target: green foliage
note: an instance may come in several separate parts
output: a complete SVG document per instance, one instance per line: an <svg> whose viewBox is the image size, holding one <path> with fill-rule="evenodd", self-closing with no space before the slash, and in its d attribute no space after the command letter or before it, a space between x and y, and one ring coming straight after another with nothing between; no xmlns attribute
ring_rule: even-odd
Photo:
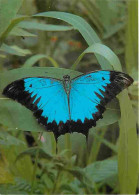
<svg viewBox="0 0 139 195"><path fill-rule="evenodd" d="M49 31L65 31L71 30L75 29L71 26L58 25L54 25L50 24L52 25L41 23L36 22L22 21L24 22L20 22L17 26L25 29L31 29L35 30L36 28L36 30Z"/></svg>
<svg viewBox="0 0 139 195"><path fill-rule="evenodd" d="M135 73L137 69L137 26L136 13L137 1L116 1L118 2L106 0L102 1L82 0L63 1L61 5L60 11L53 11L43 12L44 8L42 4L46 1L40 1L39 8L35 0L32 2L15 0L10 1L4 0L0 0L0 47L2 63L0 65L0 69L3 71L0 75L0 171L0 193L5 194L101 194L115 193L135 194L137 183L137 147L136 122L132 105L136 108L137 89L135 85L128 90L133 101L130 101L126 90L108 105L102 120L97 121L97 127L90 129L88 146L86 146L85 138L83 135L75 133L60 136L58 140L58 154L56 154L56 144L53 134L45 131L36 121L31 112L21 105L9 99L2 96L1 92L6 85L13 81L24 77L33 76L48 76L56 78L62 78L64 74L69 74L73 78L82 73L74 70L83 70L88 71L88 63L92 64L91 70L95 70L95 64L98 62L102 69L112 69L120 71L124 68L136 78ZM122 66L118 57L123 58L124 49L126 49L126 64ZM125 43L126 15L126 3L128 7L128 21L126 39ZM28 134L33 140L32 147L26 143ZM117 122L119 122L120 134L118 141L116 133L118 129ZM9 58L10 66L6 67L6 54ZM34 6L41 11L35 15ZM21 59L18 65L14 66L14 62L18 59ZM95 30L100 35L103 40L103 45ZM49 10L59 10L57 7ZM15 70L5 71L10 68ZM71 25L65 25L62 21ZM45 66L52 66L55 68L45 67ZM105 150L109 152L105 156ZM79 8L80 14L76 13ZM92 59L93 53L96 58ZM108 47L105 45L109 45L113 50ZM39 65L41 67L31 67ZM47 4L52 5L49 1ZM53 19L59 20L54 22ZM82 34L82 38L78 35ZM28 14L27 9L30 11Z"/></svg>
<svg viewBox="0 0 139 195"><path fill-rule="evenodd" d="M5 0L0 0L0 10L1 8L0 16L1 20L0 21L1 21L0 26L0 35L2 39L6 30L7 32L7 29L10 25L11 22L15 17L20 7L21 6L23 1L21 0L22 1L15 0L11 1Z"/></svg>
<svg viewBox="0 0 139 195"><path fill-rule="evenodd" d="M51 62L54 67L59 67L59 66L55 60L49 56L42 54L38 54L36 55L35 55L31 57L28 59L27 60L24 64L23 67L25 68L33 66L36 62L43 58L47 59Z"/></svg>

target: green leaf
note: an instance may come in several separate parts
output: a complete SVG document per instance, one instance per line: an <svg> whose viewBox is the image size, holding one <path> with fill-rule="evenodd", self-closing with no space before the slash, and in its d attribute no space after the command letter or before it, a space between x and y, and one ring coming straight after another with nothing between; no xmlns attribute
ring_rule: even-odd
<svg viewBox="0 0 139 195"><path fill-rule="evenodd" d="M6 147L3 145L1 145L1 150L8 162L9 166L10 169L14 177L15 176L20 176L25 179L29 181L31 181L32 177L32 162L30 157L29 156L25 156L24 159L20 159L16 164L15 161L19 153L20 153L24 150L26 150L28 146L27 146L24 134L23 133L19 133L21 134L18 134L18 138L24 142L26 144L19 144L18 146L16 145L11 145L10 147Z"/></svg>
<svg viewBox="0 0 139 195"><path fill-rule="evenodd" d="M84 169L87 174L91 177L94 182L101 182L105 183L109 185L112 180L116 179L116 180L118 179L117 174L118 176L118 171L117 160L107 159L108 160L98 161L93 163L89 165Z"/></svg>
<svg viewBox="0 0 139 195"><path fill-rule="evenodd" d="M33 29L47 31L67 31L75 29L71 26L58 25L46 24L37 22L27 21L22 21L24 22L20 22L18 25L18 27L24 28L27 29Z"/></svg>
<svg viewBox="0 0 139 195"><path fill-rule="evenodd" d="M30 37L35 37L38 35L36 35L24 30L23 29L16 26L11 30L12 31L8 34L10 35L17 36Z"/></svg>
<svg viewBox="0 0 139 195"><path fill-rule="evenodd" d="M93 53L98 54L106 59L109 64L116 70L121 71L121 67L119 59L117 57L114 52L111 51L113 50L111 50L106 46L102 44L98 43L96 43L92 45L85 50L78 58L75 62L72 67L72 69L75 69L78 64L85 54L89 53Z"/></svg>
<svg viewBox="0 0 139 195"><path fill-rule="evenodd" d="M55 60L49 56L42 54L37 54L33 56L32 56L28 59L27 60L24 64L23 67L25 68L33 66L36 62L43 58L45 58L49 60L52 64L54 67L59 67L59 66Z"/></svg>
<svg viewBox="0 0 139 195"><path fill-rule="evenodd" d="M18 139L15 137L4 131L0 131L0 144L3 145L8 146L15 145L26 144L24 142L19 139Z"/></svg>
<svg viewBox="0 0 139 195"><path fill-rule="evenodd" d="M9 132L11 129L12 131L15 130L32 131L43 131L44 129L39 125L35 119L36 118L32 115L31 111L27 110L26 108L19 104L14 101L7 99L0 99L0 123L7 127L10 127L8 128Z"/></svg>
<svg viewBox="0 0 139 195"><path fill-rule="evenodd" d="M138 71L138 38L138 1L136 0L132 1L128 1L127 3L128 7L128 22L126 32L126 43L125 47L126 51L125 53L126 67L128 73L136 72L137 75Z"/></svg>
<svg viewBox="0 0 139 195"><path fill-rule="evenodd" d="M102 120L98 120L96 126L97 127L101 127L109 125L114 123L118 121L119 120L121 115L120 114L119 104L117 100L115 98L113 101L109 103L106 107L106 110L103 115L103 119Z"/></svg>
<svg viewBox="0 0 139 195"><path fill-rule="evenodd" d="M0 14L0 37L1 37L3 33L7 30L8 27L11 23L12 19L14 19L18 11L22 4L23 0L11 0L13 1L6 0L0 0L0 11L1 9Z"/></svg>
<svg viewBox="0 0 139 195"><path fill-rule="evenodd" d="M0 177L0 184L4 184L13 183L14 181L13 175L11 173L9 169L8 163L5 157L4 155L3 157L3 154L0 150L0 174L1 172ZM1 194L1 190L0 192Z"/></svg>
<svg viewBox="0 0 139 195"><path fill-rule="evenodd" d="M63 169L66 171L70 173L80 181L83 187L85 187L89 190L87 191L93 191L93 186L94 188L93 184L93 180L91 180L91 177L89 177L85 170L82 169L78 167L74 167L69 169Z"/></svg>
<svg viewBox="0 0 139 195"><path fill-rule="evenodd" d="M117 147L112 143L101 137L94 131L91 132L91 133L95 138L99 140L113 151L116 153L117 153Z"/></svg>
<svg viewBox="0 0 139 195"><path fill-rule="evenodd" d="M16 161L22 158L26 155L31 155L29 156L35 157L37 152L39 152L39 158L44 158L48 160L51 160L52 158L52 156L41 148L39 147L32 147L30 148L29 148L26 150L20 153L17 157Z"/></svg>
<svg viewBox="0 0 139 195"><path fill-rule="evenodd" d="M2 44L1 48L0 46L0 51L6 52L6 53L19 56L25 56L32 53L31 52L31 51L27 49L25 49L19 48L19 47L15 45L11 46L5 45L7 44Z"/></svg>
<svg viewBox="0 0 139 195"><path fill-rule="evenodd" d="M90 46L95 43L100 43L101 41L95 32L87 22L82 18L76 15L68 13L62 12L51 11L49 12L45 12L33 15L34 17L38 17L42 16L45 17L49 17L59 19L64 21L70 24L81 33L81 34L88 44ZM98 61L103 69L112 69L111 65L102 57L97 54L95 55Z"/></svg>
<svg viewBox="0 0 139 195"><path fill-rule="evenodd" d="M137 148L137 142L136 123L136 118L134 113L132 107L130 100L127 94L127 93L126 89L120 96L121 117L120 124L120 135L118 149L118 159L119 173L120 189L120 193L125 194L135 194L137 185L137 180L138 174L137 176L138 161L137 157L138 153Z"/></svg>

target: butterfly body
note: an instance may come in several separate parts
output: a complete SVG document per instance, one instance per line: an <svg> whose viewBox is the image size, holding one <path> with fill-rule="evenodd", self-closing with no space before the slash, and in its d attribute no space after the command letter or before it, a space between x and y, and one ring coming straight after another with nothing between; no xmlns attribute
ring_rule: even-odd
<svg viewBox="0 0 139 195"><path fill-rule="evenodd" d="M47 131L53 131L56 138L62 134L74 132L82 133L87 136L89 130L92 126L96 126L96 121L103 117L102 115L105 110L105 105L114 98L117 94L130 85L134 81L131 77L124 73L113 71L95 71L87 74L83 74L75 78L71 79L69 75L64 75L62 80L49 77L30 77L21 79L13 82L6 87L3 92L4 95L13 99L19 102L24 105L33 112L39 123L45 126Z"/></svg>

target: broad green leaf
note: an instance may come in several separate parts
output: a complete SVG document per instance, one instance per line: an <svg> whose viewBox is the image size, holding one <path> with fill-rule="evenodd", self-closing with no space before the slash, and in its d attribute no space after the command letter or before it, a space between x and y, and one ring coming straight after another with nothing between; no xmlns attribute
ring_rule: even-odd
<svg viewBox="0 0 139 195"><path fill-rule="evenodd" d="M26 61L23 66L25 68L33 66L36 62L43 58L45 58L51 62L54 67L59 67L59 66L55 60L49 56L42 54L37 54L33 56L32 56L28 59Z"/></svg>
<svg viewBox="0 0 139 195"><path fill-rule="evenodd" d="M10 35L17 36L30 37L35 37L38 35L36 35L24 30L23 29L16 26L11 30L12 31L8 34Z"/></svg>
<svg viewBox="0 0 139 195"><path fill-rule="evenodd" d="M118 176L118 171L117 160L109 159L106 160L98 161L93 163L89 165L84 169L87 174L91 177L94 182L100 182L105 183L109 185L112 181L113 179L114 181L118 179L117 174Z"/></svg>
<svg viewBox="0 0 139 195"><path fill-rule="evenodd" d="M111 66L116 70L121 71L120 61L119 60L113 51L108 48L108 47L104 45L99 43L96 43L92 45L85 50L78 58L74 64L73 63L72 69L75 69L78 64L85 54L89 53L93 53L98 54L106 59Z"/></svg>
<svg viewBox="0 0 139 195"><path fill-rule="evenodd" d="M0 51L6 52L6 53L19 56L25 56L32 53L31 52L31 51L27 49L23 49L18 47L18 46L15 45L11 46L4 44L2 44L1 48L0 46Z"/></svg>
<svg viewBox="0 0 139 195"><path fill-rule="evenodd" d="M8 27L11 23L12 19L14 19L18 11L22 4L23 0L11 0L13 1L5 0L0 0L0 11L1 9L0 14L0 38L1 36L4 32L5 31L6 31Z"/></svg>
<svg viewBox="0 0 139 195"><path fill-rule="evenodd" d="M1 96L0 101L0 113L1 123L10 128L9 130L18 128L17 129L29 131L42 131L43 129L37 122L35 118L32 114L32 112L20 104L12 100L8 99L3 96ZM82 73L66 69L58 68L40 68L34 67L36 68L23 68L17 69L0 74L0 90L1 94L4 88L4 87L13 81L17 80L18 79L30 76L45 76L62 79L64 74L68 74L73 78L81 74ZM102 126L114 123L118 120L119 120L120 114L119 110L117 108L117 104L115 105L110 105L109 103L108 108L104 114L104 119L98 121L98 126Z"/></svg>
<svg viewBox="0 0 139 195"><path fill-rule="evenodd" d="M66 31L75 29L71 26L58 25L46 24L37 22L27 21L22 21L24 22L20 22L18 25L18 27L20 27L26 29L33 29L47 31Z"/></svg>
<svg viewBox="0 0 139 195"><path fill-rule="evenodd" d="M12 131L15 130L32 131L42 131L44 130L37 122L31 112L31 111L28 110L20 104L17 104L16 102L9 99L0 99L0 123L7 127L8 127L9 132L11 129Z"/></svg>
<svg viewBox="0 0 139 195"><path fill-rule="evenodd" d="M17 138L4 131L0 131L0 145L11 146L11 145L15 145L26 144L24 142Z"/></svg>
<svg viewBox="0 0 139 195"><path fill-rule="evenodd" d="M120 124L120 135L118 147L118 161L119 173L120 189L120 193L125 194L135 194L136 190L137 183L137 179L138 175L137 174L138 163L137 154L138 156L137 147L137 142L136 123L136 118L134 113L132 107L130 100L127 94L127 93L126 89L120 96L121 117Z"/></svg>
<svg viewBox="0 0 139 195"><path fill-rule="evenodd" d="M81 33L81 34L88 44L90 46L95 43L100 43L101 41L95 32L87 22L82 18L76 15L68 13L62 12L51 11L49 12L45 12L33 15L35 16L33 17L38 17L42 16L45 17L49 17L59 19L64 21L70 24ZM112 69L111 65L102 57L97 54L96 53L96 57L98 61L103 69Z"/></svg>
<svg viewBox="0 0 139 195"><path fill-rule="evenodd" d="M24 179L31 181L32 177L32 170L33 170L31 158L29 156L25 156L24 159L18 159L20 160L15 163L15 161L17 157L22 151L27 149L27 144L19 144L18 146L16 145L11 145L10 147L6 147L3 145L1 145L1 150L7 160L8 164L11 171L14 176L22 177ZM20 133L20 135L18 135L18 138L25 143L26 143L26 141L23 133Z"/></svg>

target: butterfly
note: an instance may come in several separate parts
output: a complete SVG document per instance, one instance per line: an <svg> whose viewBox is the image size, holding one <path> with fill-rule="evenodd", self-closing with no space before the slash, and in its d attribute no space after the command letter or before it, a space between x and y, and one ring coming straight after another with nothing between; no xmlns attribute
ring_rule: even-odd
<svg viewBox="0 0 139 195"><path fill-rule="evenodd" d="M13 82L3 89L3 95L8 97L19 102L31 110L38 121L41 124L45 127L47 131L51 131L54 133L56 140L61 135L67 133L78 132L84 134L87 138L89 129L93 126L96 126L96 121L103 117L102 115L105 110L106 104L116 97L116 95L129 86L133 83L133 79L128 75L124 73L115 71L100 70L102 71L96 71L81 75L71 79L69 75L64 75L62 79L57 79L49 77L29 77L20 79Z"/></svg>

